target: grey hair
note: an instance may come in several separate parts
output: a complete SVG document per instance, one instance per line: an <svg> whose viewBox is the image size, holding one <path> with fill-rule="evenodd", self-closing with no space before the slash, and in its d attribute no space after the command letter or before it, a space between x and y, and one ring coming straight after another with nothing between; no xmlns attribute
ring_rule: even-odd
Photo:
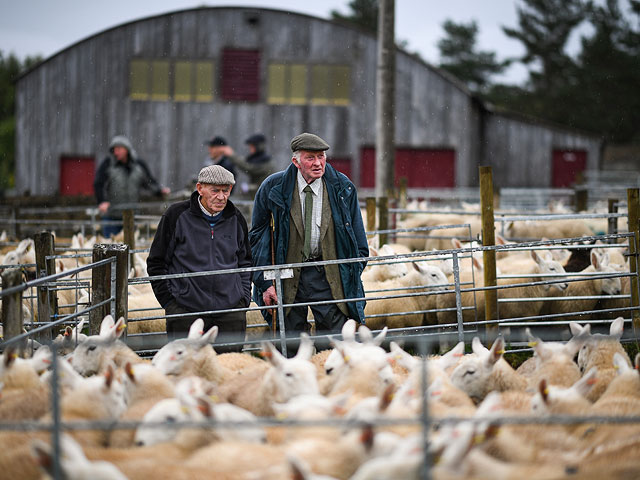
<svg viewBox="0 0 640 480"><path fill-rule="evenodd" d="M294 158L299 162L301 158L301 153L303 153L299 150L293 151L292 158Z"/></svg>

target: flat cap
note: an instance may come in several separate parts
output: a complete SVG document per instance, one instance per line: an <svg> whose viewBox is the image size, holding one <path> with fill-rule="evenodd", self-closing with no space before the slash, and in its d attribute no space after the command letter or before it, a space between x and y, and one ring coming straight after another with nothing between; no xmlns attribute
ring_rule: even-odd
<svg viewBox="0 0 640 480"><path fill-rule="evenodd" d="M291 141L291 147L292 153L299 150L312 151L324 151L329 149L330 147L324 140L316 135L309 133L303 133L294 137Z"/></svg>
<svg viewBox="0 0 640 480"><path fill-rule="evenodd" d="M256 133L245 140L245 144L249 144L254 145L258 144L265 143L266 139L264 135L260 133Z"/></svg>
<svg viewBox="0 0 640 480"><path fill-rule="evenodd" d="M197 178L198 183L217 185L235 185L235 181L233 173L232 173L220 165L211 165L201 169Z"/></svg>
<svg viewBox="0 0 640 480"><path fill-rule="evenodd" d="M227 142L223 137L219 136L215 136L210 140L204 142L205 145L214 146L226 146Z"/></svg>

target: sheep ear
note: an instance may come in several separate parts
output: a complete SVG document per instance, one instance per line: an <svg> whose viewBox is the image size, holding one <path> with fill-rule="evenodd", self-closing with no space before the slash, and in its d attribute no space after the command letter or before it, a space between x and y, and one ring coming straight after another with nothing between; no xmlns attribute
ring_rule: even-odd
<svg viewBox="0 0 640 480"><path fill-rule="evenodd" d="M382 394L380 398L379 407L379 411L382 412L386 411L391 402L392 401L395 389L395 384L391 382L385 389Z"/></svg>
<svg viewBox="0 0 640 480"><path fill-rule="evenodd" d="M482 344L479 338L477 336L473 338L472 343L472 349L473 353L477 354L481 354L486 352L487 350Z"/></svg>
<svg viewBox="0 0 640 480"><path fill-rule="evenodd" d="M504 352L504 341L502 337L498 337L495 341L490 350L489 362L496 363L502 356Z"/></svg>
<svg viewBox="0 0 640 480"><path fill-rule="evenodd" d="M601 267L600 263L600 259L596 251L592 249L590 254L591 264L597 271L599 271Z"/></svg>
<svg viewBox="0 0 640 480"><path fill-rule="evenodd" d="M549 391L546 379L542 379L539 383L538 389L541 396L545 404L549 404Z"/></svg>
<svg viewBox="0 0 640 480"><path fill-rule="evenodd" d="M199 340L201 341L203 345L209 344L214 342L217 337L219 330L218 326L213 326L205 333L201 336Z"/></svg>
<svg viewBox="0 0 640 480"><path fill-rule="evenodd" d="M191 324L187 338L190 339L198 339L202 337L204 333L204 321L202 318L198 318Z"/></svg>
<svg viewBox="0 0 640 480"><path fill-rule="evenodd" d="M296 359L300 359L309 361L313 354L313 348L314 344L307 333L303 332L300 335L300 345L298 351L295 356Z"/></svg>
<svg viewBox="0 0 640 480"><path fill-rule="evenodd" d="M131 363L129 362L127 362L125 366L125 372L126 374L130 379L133 383L136 383L136 379L134 371Z"/></svg>
<svg viewBox="0 0 640 480"><path fill-rule="evenodd" d="M388 327L386 325L377 336L372 340L373 345L377 346L381 346L381 345L386 337L386 335L388 331Z"/></svg>
<svg viewBox="0 0 640 480"><path fill-rule="evenodd" d="M197 410L206 418L215 418L215 412L213 408L211 403L207 400L200 397L196 398L197 406Z"/></svg>
<svg viewBox="0 0 640 480"><path fill-rule="evenodd" d="M14 345L13 345L9 347L8 346L4 353L4 364L5 368L7 368L11 366L14 362L17 357L17 351Z"/></svg>
<svg viewBox="0 0 640 480"><path fill-rule="evenodd" d="M623 317L618 317L611 323L610 330L610 336L611 336L619 340L622 337L624 325L624 321Z"/></svg>
<svg viewBox="0 0 640 480"><path fill-rule="evenodd" d="M99 335L101 337L108 337L115 324L115 322L112 316L111 315L106 315L101 323Z"/></svg>
<svg viewBox="0 0 640 480"><path fill-rule="evenodd" d="M360 325L357 331L361 343L371 343L373 340L373 335L370 329L364 325Z"/></svg>
<svg viewBox="0 0 640 480"><path fill-rule="evenodd" d="M451 243L454 249L462 249L463 247L461 241L457 238L452 238L451 241Z"/></svg>
<svg viewBox="0 0 640 480"><path fill-rule="evenodd" d="M115 375L114 374L114 370L111 364L110 364L104 374L105 380L105 385L107 389L110 389L113 383Z"/></svg>
<svg viewBox="0 0 640 480"><path fill-rule="evenodd" d="M582 396L586 398L587 396L593 388L597 381L597 368L593 367L580 379L571 387Z"/></svg>
<svg viewBox="0 0 640 480"><path fill-rule="evenodd" d="M623 355L616 351L613 356L613 364L618 376L628 371L632 370L632 368L629 364L627 360Z"/></svg>
<svg viewBox="0 0 640 480"><path fill-rule="evenodd" d="M33 439L31 446L31 454L34 459L39 466L49 474L53 475L53 470L54 460L50 445L43 441L39 439Z"/></svg>
<svg viewBox="0 0 640 480"><path fill-rule="evenodd" d="M539 256L535 250L531 250L531 256L534 261L539 265L543 262L542 258Z"/></svg>
<svg viewBox="0 0 640 480"><path fill-rule="evenodd" d="M374 247L370 245L369 248L369 255L370 257L379 256L379 251Z"/></svg>
<svg viewBox="0 0 640 480"><path fill-rule="evenodd" d="M271 342L262 342L262 350L261 355L266 358L268 362L277 367L283 363L285 359L283 355L275 348Z"/></svg>
<svg viewBox="0 0 640 480"><path fill-rule="evenodd" d="M465 345L464 342L460 342L448 352L441 356L441 364L444 370L445 370L456 364L459 360L464 354Z"/></svg>
<svg viewBox="0 0 640 480"><path fill-rule="evenodd" d="M573 336L578 336L584 333L586 327L582 327L581 325L576 322L573 321L569 323L570 330Z"/></svg>
<svg viewBox="0 0 640 480"><path fill-rule="evenodd" d="M357 327L356 321L352 319L348 319L343 326L341 331L342 337L344 341L355 341L355 334Z"/></svg>
<svg viewBox="0 0 640 480"><path fill-rule="evenodd" d="M126 325L124 317L120 317L114 326L114 334L115 338L120 338L123 334L125 330L127 325Z"/></svg>

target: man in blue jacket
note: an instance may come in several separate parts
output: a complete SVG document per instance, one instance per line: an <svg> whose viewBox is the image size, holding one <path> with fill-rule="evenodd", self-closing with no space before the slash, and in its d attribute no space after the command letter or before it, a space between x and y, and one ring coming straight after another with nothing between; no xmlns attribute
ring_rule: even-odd
<svg viewBox="0 0 640 480"><path fill-rule="evenodd" d="M286 170L270 175L262 184L256 194L252 219L252 227L249 235L254 266L272 265L270 219L274 222L273 232L275 264L283 264L364 257L368 257L368 246L355 187L347 177L326 163L325 151L331 148L324 140L312 133L303 133L291 139L292 163ZM294 269L294 277L283 281L283 304L289 304L365 297L360 276L366 261L316 267L312 266ZM318 334L339 333L348 317L364 323L364 300L311 306ZM285 311L285 329L288 335L298 336L301 331L307 331L307 306L289 307ZM275 305L278 300L272 282L264 279L262 272L255 272L253 276L255 301L260 305Z"/></svg>
<svg viewBox="0 0 640 480"><path fill-rule="evenodd" d="M251 267L251 253L248 240L248 227L242 214L228 199L235 181L233 174L218 164L202 168L198 176L197 191L193 192L190 199L170 206L160 220L147 261L147 268L150 276L243 268ZM197 317L203 317L205 324L205 331L215 325L219 328L217 343L228 341L243 341L246 328L246 315L244 311L201 315L194 312L244 308L249 306L251 290L251 276L249 272L155 280L151 282L155 296L168 315L195 313L181 317L168 318L166 329L170 340L179 337L186 337L191 324ZM242 345L226 348L223 351L240 350Z"/></svg>

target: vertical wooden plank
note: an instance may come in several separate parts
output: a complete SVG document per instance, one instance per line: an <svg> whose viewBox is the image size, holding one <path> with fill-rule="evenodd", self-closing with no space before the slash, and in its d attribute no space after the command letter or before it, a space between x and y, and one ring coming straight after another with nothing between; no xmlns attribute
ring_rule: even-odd
<svg viewBox="0 0 640 480"><path fill-rule="evenodd" d="M110 276L110 265L104 265L92 269L92 287L91 302L93 306L109 298L110 294L109 282ZM109 305L106 304L91 311L89 315L89 329L90 335L95 335L99 333L101 323L105 316L109 314ZM106 252L109 244L95 244L93 250L92 262L94 263L106 258Z"/></svg>
<svg viewBox="0 0 640 480"><path fill-rule="evenodd" d="M608 220L608 229L607 233L610 235L617 234L618 232L618 217L609 217ZM608 213L613 214L618 213L618 198L609 198L608 201ZM612 244L617 243L617 239L612 238L608 239L607 243Z"/></svg>
<svg viewBox="0 0 640 480"><path fill-rule="evenodd" d="M380 197L378 200L378 229L382 231L384 230L388 230L388 197ZM388 243L388 233L379 233L379 247L387 243Z"/></svg>
<svg viewBox="0 0 640 480"><path fill-rule="evenodd" d="M629 246L630 254L629 261L631 277L631 302L633 309L632 314L634 330L640 328L640 312L638 312L639 298L638 289L637 266L637 255L639 251L639 245L640 227L639 223L640 213L640 198L639 189L635 188L627 189L628 215L628 231L635 234L629 240Z"/></svg>
<svg viewBox="0 0 640 480"><path fill-rule="evenodd" d="M3 297L2 302L3 335L5 341L22 333L23 328L22 295L21 291L16 293ZM8 289L22 284L22 274L19 268L7 269L1 274L3 289Z"/></svg>
<svg viewBox="0 0 640 480"><path fill-rule="evenodd" d="M482 240L483 246L491 246L495 244L494 208L492 172L491 167L485 166L479 166L480 184L480 192L482 224ZM486 287L491 287L496 286L497 282L496 275L496 269L495 250L483 250L484 272L484 283ZM485 320L493 320L497 319L497 289L484 290L485 304ZM492 343L497 337L499 329L497 325L487 325L486 330L488 343Z"/></svg>
<svg viewBox="0 0 640 480"><path fill-rule="evenodd" d="M367 231L371 232L376 230L376 201L375 197L367 197L366 200L367 224ZM370 238L374 238L376 235L372 234L367 237ZM380 247L379 243L376 247Z"/></svg>
<svg viewBox="0 0 640 480"><path fill-rule="evenodd" d="M51 259L47 260L46 257L54 255L54 238L51 232L46 231L35 234L34 239L36 262L36 277L41 278L55 273L55 260ZM51 314L57 314L57 295L55 291L48 291L48 287L44 286L38 288L38 316L39 322L50 322ZM51 329L37 335L36 339L41 343L48 343L53 339Z"/></svg>

